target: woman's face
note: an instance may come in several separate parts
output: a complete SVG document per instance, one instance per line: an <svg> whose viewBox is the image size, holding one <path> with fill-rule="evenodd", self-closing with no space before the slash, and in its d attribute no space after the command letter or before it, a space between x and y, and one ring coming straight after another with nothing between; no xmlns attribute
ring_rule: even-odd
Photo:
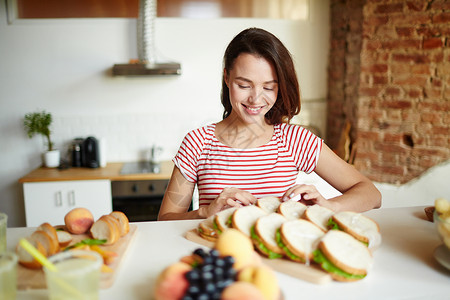
<svg viewBox="0 0 450 300"><path fill-rule="evenodd" d="M246 53L238 55L235 61L232 69L227 72L224 70L224 75L225 81L229 89L229 93L232 109L231 116L238 117L243 123L250 124L257 123L264 125L265 121L264 116L273 106L277 98L278 90L278 80L275 69L269 61L261 57Z"/></svg>

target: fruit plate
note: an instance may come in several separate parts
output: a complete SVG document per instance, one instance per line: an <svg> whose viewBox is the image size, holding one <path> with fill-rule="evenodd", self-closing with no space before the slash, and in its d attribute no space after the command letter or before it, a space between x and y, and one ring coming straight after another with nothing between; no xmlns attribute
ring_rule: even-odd
<svg viewBox="0 0 450 300"><path fill-rule="evenodd" d="M285 259L270 259L263 257L262 258L263 263L270 267L274 270L287 275L316 284L325 284L333 280L330 275L315 266L310 266ZM214 247L214 242L209 241L202 238L198 233L196 229L193 229L186 232L185 237L186 239L196 243L210 248Z"/></svg>
<svg viewBox="0 0 450 300"><path fill-rule="evenodd" d="M434 254L435 259L444 267L450 270L450 250L443 244L442 244L435 249Z"/></svg>
<svg viewBox="0 0 450 300"><path fill-rule="evenodd" d="M123 258L130 247L132 241L133 241L137 231L137 226L130 223L130 230L128 234L120 238L117 242L112 245L104 246L100 247L105 250L116 252L118 255L114 261L109 266L113 271L109 273L101 273L101 279L100 286L102 289L109 288L113 283ZM46 289L45 275L42 269L38 270L28 269L19 264L17 272L18 276L17 285L18 290L37 289ZM82 240L91 237L85 234L73 235L72 245Z"/></svg>

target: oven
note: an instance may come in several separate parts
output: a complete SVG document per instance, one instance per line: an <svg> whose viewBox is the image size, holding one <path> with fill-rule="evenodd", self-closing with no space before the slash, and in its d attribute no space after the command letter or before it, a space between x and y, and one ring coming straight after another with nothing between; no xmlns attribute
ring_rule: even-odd
<svg viewBox="0 0 450 300"><path fill-rule="evenodd" d="M153 180L137 180L111 181L113 210L121 211L125 213L128 218L131 222L152 221L156 222L162 200L169 181L165 179L157 179Z"/></svg>

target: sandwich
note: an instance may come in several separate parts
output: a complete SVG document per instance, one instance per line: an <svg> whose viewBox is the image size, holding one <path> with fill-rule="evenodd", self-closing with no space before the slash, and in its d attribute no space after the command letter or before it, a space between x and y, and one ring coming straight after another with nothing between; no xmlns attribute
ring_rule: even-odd
<svg viewBox="0 0 450 300"><path fill-rule="evenodd" d="M235 207L231 207L229 208L221 211L215 214L213 220L213 224L214 228L218 234L220 234L227 229L231 227L231 217L237 208Z"/></svg>
<svg viewBox="0 0 450 300"><path fill-rule="evenodd" d="M268 197L264 197L257 199L256 205L268 213L276 212L279 206L282 202L281 201L278 197L270 196L266 196Z"/></svg>
<svg viewBox="0 0 450 300"><path fill-rule="evenodd" d="M309 265L313 258L313 251L317 249L320 238L326 234L321 229L307 220L297 219L298 220L293 220L283 223L276 233L276 241L280 248L282 248L286 256L291 260Z"/></svg>
<svg viewBox="0 0 450 300"><path fill-rule="evenodd" d="M286 219L290 220L294 220L298 219L302 217L307 207L307 206L300 202L296 201L288 200L288 201L281 203L278 207L277 212L281 214L286 217Z"/></svg>
<svg viewBox="0 0 450 300"><path fill-rule="evenodd" d="M272 213L258 218L254 225L251 229L251 238L258 252L271 259L280 258L284 256L284 252L282 248L278 245L275 237L277 231L283 223L287 221L285 217L280 214L276 213Z"/></svg>
<svg viewBox="0 0 450 300"><path fill-rule="evenodd" d="M328 230L328 221L334 213L332 210L322 206L316 204L311 206L310 207L309 205L304 214L304 218L320 228L323 232L327 232Z"/></svg>
<svg viewBox="0 0 450 300"><path fill-rule="evenodd" d="M214 227L214 222L213 222L215 215L211 216L199 223L197 230L198 234L203 238L209 241L215 242L217 240L218 234Z"/></svg>
<svg viewBox="0 0 450 300"><path fill-rule="evenodd" d="M330 230L321 238L317 248L313 253L313 260L321 266L321 268L330 274L332 278L338 281L355 281L363 279L367 274L373 262L372 256L368 248L363 244L350 235L342 231L336 230Z"/></svg>
<svg viewBox="0 0 450 300"><path fill-rule="evenodd" d="M329 219L328 224L329 229L336 229L341 230L351 235L355 238L371 248L378 246L381 242L381 238L380 231L378 224L373 220L359 213L349 211L345 211L336 213Z"/></svg>
<svg viewBox="0 0 450 300"><path fill-rule="evenodd" d="M256 206L250 205L236 209L232 215L231 224L232 222L232 227L240 231L246 235L246 236L251 237L251 229L258 219L263 216L268 214L262 209Z"/></svg>

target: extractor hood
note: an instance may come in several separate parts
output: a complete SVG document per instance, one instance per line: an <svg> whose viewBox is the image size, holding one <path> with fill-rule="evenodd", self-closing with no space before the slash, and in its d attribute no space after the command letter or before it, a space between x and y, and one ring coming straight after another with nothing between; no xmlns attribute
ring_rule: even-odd
<svg viewBox="0 0 450 300"><path fill-rule="evenodd" d="M181 75L181 66L179 63L160 59L157 55L157 50L155 44L155 22L157 10L157 0L140 0L139 5L139 13L137 21L137 36L138 60L130 60L130 63L126 64L115 64L112 69L113 76L134 76L157 75Z"/></svg>

